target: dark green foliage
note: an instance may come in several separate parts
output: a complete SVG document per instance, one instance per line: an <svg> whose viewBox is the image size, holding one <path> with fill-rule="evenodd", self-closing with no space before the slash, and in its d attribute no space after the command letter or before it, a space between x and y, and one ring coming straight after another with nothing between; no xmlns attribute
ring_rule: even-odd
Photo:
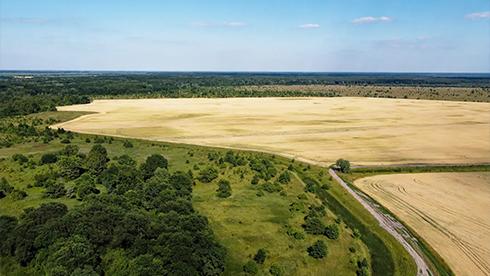
<svg viewBox="0 0 490 276"><path fill-rule="evenodd" d="M142 175L145 180L151 178L157 168L163 168L167 169L168 165L168 162L166 158L159 154L154 154L148 157L147 157L146 161L142 164L140 169Z"/></svg>
<svg viewBox="0 0 490 276"><path fill-rule="evenodd" d="M343 159L339 159L336 161L336 165L339 170L344 173L346 173L350 172L350 162L347 160Z"/></svg>
<svg viewBox="0 0 490 276"><path fill-rule="evenodd" d="M261 189L262 189L270 193L279 192L281 192L283 188L281 185L276 182L272 183L271 182L267 182L262 185L261 184Z"/></svg>
<svg viewBox="0 0 490 276"><path fill-rule="evenodd" d="M324 235L328 237L330 239L334 240L338 239L339 235L339 228L337 224L331 224L327 226L324 231Z"/></svg>
<svg viewBox="0 0 490 276"><path fill-rule="evenodd" d="M22 154L17 153L13 155L12 156L12 160L20 164L21 165L29 161L29 160L26 156Z"/></svg>
<svg viewBox="0 0 490 276"><path fill-rule="evenodd" d="M75 145L68 145L58 153L61 155L64 156L76 156L79 152L79 147Z"/></svg>
<svg viewBox="0 0 490 276"><path fill-rule="evenodd" d="M234 152L230 150L231 151L227 151L223 160L228 163L232 164L234 166L242 166L246 164L246 159L238 154L235 154Z"/></svg>
<svg viewBox="0 0 490 276"><path fill-rule="evenodd" d="M48 164L56 163L58 159L57 155L52 153L46 153L41 156L40 163L41 165Z"/></svg>
<svg viewBox="0 0 490 276"><path fill-rule="evenodd" d="M287 171L285 171L279 175L278 180L280 183L285 184L289 183L291 180L290 173Z"/></svg>
<svg viewBox="0 0 490 276"><path fill-rule="evenodd" d="M10 197L15 200L21 200L28 196L28 195L25 191L16 189L15 189L10 193Z"/></svg>
<svg viewBox="0 0 490 276"><path fill-rule="evenodd" d="M95 175L99 175L100 173L106 169L109 160L108 156L107 151L104 147L98 144L93 146L91 150L89 152L86 159L86 166L89 172Z"/></svg>
<svg viewBox="0 0 490 276"><path fill-rule="evenodd" d="M368 262L366 258L363 258L363 259L357 262L357 266L356 275L359 276L366 276L370 275L369 267L368 266Z"/></svg>
<svg viewBox="0 0 490 276"><path fill-rule="evenodd" d="M5 195L11 193L14 189L14 187L10 185L6 178L4 177L3 176L0 180L0 191L4 193Z"/></svg>
<svg viewBox="0 0 490 276"><path fill-rule="evenodd" d="M319 235L324 234L325 226L325 225L321 219L315 216L307 216L303 225L303 227L308 234L310 234Z"/></svg>
<svg viewBox="0 0 490 276"><path fill-rule="evenodd" d="M259 183L260 179L261 178L257 175L254 175L251 181L252 186L253 185L257 185Z"/></svg>
<svg viewBox="0 0 490 276"><path fill-rule="evenodd" d="M305 188L305 192L315 193L317 190L319 186L319 184L315 179L308 177L306 177L302 179L305 184L306 184Z"/></svg>
<svg viewBox="0 0 490 276"><path fill-rule="evenodd" d="M209 161L217 161L220 157L219 153L215 152L209 152L207 156Z"/></svg>
<svg viewBox="0 0 490 276"><path fill-rule="evenodd" d="M78 198L82 200L88 196L92 194L98 194L101 192L96 188L95 181L92 176L88 174L83 174L80 178L76 180L76 193Z"/></svg>
<svg viewBox="0 0 490 276"><path fill-rule="evenodd" d="M128 140L124 140L123 145L125 148L132 148L133 146L133 144Z"/></svg>
<svg viewBox="0 0 490 276"><path fill-rule="evenodd" d="M267 255L267 253L265 249L262 248L258 250L254 257L254 261L258 264L263 264L265 262Z"/></svg>
<svg viewBox="0 0 490 276"><path fill-rule="evenodd" d="M283 274L283 272L281 268L277 265L273 264L269 269L269 273L274 276L282 276Z"/></svg>
<svg viewBox="0 0 490 276"><path fill-rule="evenodd" d="M314 258L319 259L324 258L327 254L328 253L327 246L322 240L317 240L313 245L307 248L307 251L310 256Z"/></svg>
<svg viewBox="0 0 490 276"><path fill-rule="evenodd" d="M118 164L123 165L130 166L134 166L136 165L136 161L129 156L130 155L125 154L120 156L117 159Z"/></svg>
<svg viewBox="0 0 490 276"><path fill-rule="evenodd" d="M15 246L14 233L16 226L17 228L18 221L16 217L6 216L2 215L1 217L0 215L0 237L2 237L2 241L0 243L0 254L1 256L12 255L14 252Z"/></svg>
<svg viewBox="0 0 490 276"><path fill-rule="evenodd" d="M189 174L184 172L169 173L165 168L157 167L150 179L143 181L139 170L134 166L112 164L97 177L100 182L108 187L108 193L95 196L89 196L97 192L93 174L85 173L74 181L78 197L83 200L82 204L69 210L65 205L57 203L42 204L39 208L28 208L18 221L14 218L0 217L0 232L2 239L0 246L1 257L13 255L18 262L40 275L222 275L224 268L225 250L216 241L205 217L195 212L192 206L192 191L193 181ZM59 182L49 182L45 192L52 197L60 193ZM62 158L72 158L76 156L65 156Z"/></svg>
<svg viewBox="0 0 490 276"><path fill-rule="evenodd" d="M34 177L35 183L34 181L34 186L37 187L46 187L50 185L55 182L57 177L55 173L53 172L46 172L44 173L36 174Z"/></svg>
<svg viewBox="0 0 490 276"><path fill-rule="evenodd" d="M216 190L217 194L218 197L222 198L226 198L231 196L231 186L229 181L227 180L221 179L218 183L218 189Z"/></svg>
<svg viewBox="0 0 490 276"><path fill-rule="evenodd" d="M254 275L258 273L258 268L256 262L249 260L251 261L246 262L243 267L243 271L247 274Z"/></svg>
<svg viewBox="0 0 490 276"><path fill-rule="evenodd" d="M204 183L208 183L212 181L218 177L218 171L216 168L209 166L200 171L199 173L198 180L199 180Z"/></svg>
<svg viewBox="0 0 490 276"><path fill-rule="evenodd" d="M140 171L133 166L111 164L108 168L101 173L98 178L98 182L106 187L109 193L115 193L121 195L130 190L137 190L141 189L143 181Z"/></svg>
<svg viewBox="0 0 490 276"><path fill-rule="evenodd" d="M53 198L58 198L66 195L66 190L63 183L57 182L56 182L49 184L46 188L45 193L44 193L46 197Z"/></svg>
<svg viewBox="0 0 490 276"><path fill-rule="evenodd" d="M277 171L276 167L274 165L270 160L266 159L255 158L251 158L249 164L250 168L258 173L257 175L261 178L267 180L269 180L276 175Z"/></svg>
<svg viewBox="0 0 490 276"><path fill-rule="evenodd" d="M72 180L78 178L85 170L83 167L83 162L81 158L77 156L62 156L59 162L58 163L60 170L60 174L64 177L70 180Z"/></svg>

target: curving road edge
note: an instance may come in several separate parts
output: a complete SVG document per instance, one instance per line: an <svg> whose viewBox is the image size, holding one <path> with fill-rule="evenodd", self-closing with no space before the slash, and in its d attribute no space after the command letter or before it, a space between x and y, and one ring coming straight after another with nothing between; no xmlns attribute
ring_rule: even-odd
<svg viewBox="0 0 490 276"><path fill-rule="evenodd" d="M424 276L428 276L432 275L428 266L424 259L422 257L413 247L406 239L407 238L412 239L414 238L409 236L404 238L400 232L408 233L404 226L394 218L385 214L378 209L376 207L372 202L367 200L355 191L340 178L333 169L329 168L329 174L363 206L367 211L373 215L375 219L379 222L379 225L389 233L397 240L401 243L401 244L408 252L414 260L417 266L417 275Z"/></svg>

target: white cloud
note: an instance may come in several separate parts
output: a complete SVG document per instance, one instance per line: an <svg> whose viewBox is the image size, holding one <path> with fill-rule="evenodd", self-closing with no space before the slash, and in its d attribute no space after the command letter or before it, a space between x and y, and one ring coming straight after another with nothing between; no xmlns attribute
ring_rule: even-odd
<svg viewBox="0 0 490 276"><path fill-rule="evenodd" d="M230 21L228 22L195 22L191 24L192 26L197 27L221 27L238 28L247 26L248 25L244 22L236 21Z"/></svg>
<svg viewBox="0 0 490 276"><path fill-rule="evenodd" d="M486 11L484 12L479 12L471 13L466 15L465 18L472 20L485 19L490 19L490 11Z"/></svg>
<svg viewBox="0 0 490 276"><path fill-rule="evenodd" d="M306 23L308 24L303 24L298 27L300 28L307 29L311 29L320 28L320 25L315 23Z"/></svg>
<svg viewBox="0 0 490 276"><path fill-rule="evenodd" d="M387 16L374 17L372 16L366 16L368 17L363 17L357 18L352 21L353 24L367 24L381 22L388 22L392 21L392 18Z"/></svg>

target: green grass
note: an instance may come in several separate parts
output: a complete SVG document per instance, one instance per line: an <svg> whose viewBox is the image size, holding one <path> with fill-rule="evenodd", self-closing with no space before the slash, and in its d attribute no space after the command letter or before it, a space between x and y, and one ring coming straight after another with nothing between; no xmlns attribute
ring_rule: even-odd
<svg viewBox="0 0 490 276"><path fill-rule="evenodd" d="M372 262L373 275L416 275L415 265L409 255L389 234L379 227L375 219L353 198L343 188L329 180L325 168L295 162L294 167L298 174L293 174L291 182L283 186L286 195L265 192L262 197L256 196L258 187L250 184L254 174L248 166L234 167L227 165L220 168L220 176L211 183L200 183L197 179L193 194L194 208L207 217L219 241L227 248L226 275L236 275L241 273L243 264L252 258L259 248L265 248L268 252L267 260L263 265L259 265L260 275L268 275L268 269L273 264L282 267L286 275L324 275L326 271L339 275L355 275L356 261L365 257ZM11 184L26 191L29 196L23 200L14 201L8 197L0 200L0 214L19 215L25 207L34 207L46 201L60 201L71 207L81 203L75 199L48 199L43 197L43 188L28 188L28 184L33 184L35 174L44 170L49 170L49 165L37 166L33 169L28 166L20 166L9 159L13 153L22 153L29 156L34 163L38 162L42 153L58 151L64 147L57 139L48 144L32 141L0 149L0 176L6 177ZM219 152L222 156L228 150L216 148L129 139L133 145L132 149L123 147L124 139L115 138L109 143L104 143L111 159L126 153L140 163L150 154L161 153L169 160L169 171L192 171L195 176L209 163L207 156L209 152ZM303 233L302 226L308 205L326 202L329 209L324 219L326 224L334 223L335 218L342 218L339 240L330 240L323 236L305 235L305 239L298 240L287 234L287 227ZM322 239L327 243L329 250L328 256L320 261L307 256L306 248L318 239ZM307 193L307 197L298 197L304 193L303 177L308 177L331 186L327 193ZM290 165L290 160L280 157L256 152L236 151L245 156L253 156L271 159L278 171L278 175ZM76 134L71 143L79 146L82 152L87 153L93 145L94 135ZM217 181L222 178L227 179L231 182L232 196L225 199L216 197ZM59 120L81 115L57 113L41 116L56 116ZM301 211L290 211L291 203L306 206ZM361 239L353 238L352 231L355 227L361 231ZM2 259L0 264L3 270L8 260ZM350 246L356 249L354 253L349 251ZM87 137L91 139L91 143L84 142Z"/></svg>

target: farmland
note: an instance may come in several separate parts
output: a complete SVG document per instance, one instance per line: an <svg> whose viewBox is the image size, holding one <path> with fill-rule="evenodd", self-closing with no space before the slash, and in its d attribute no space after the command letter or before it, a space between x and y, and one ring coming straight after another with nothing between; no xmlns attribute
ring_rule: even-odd
<svg viewBox="0 0 490 276"><path fill-rule="evenodd" d="M427 173L380 175L357 179L353 184L359 188L392 212L413 229L425 240L442 256L457 275L488 275L490 271L490 250L489 246L490 242L490 218L487 213L490 208L488 199L490 195L490 172L460 172L458 173Z"/></svg>
<svg viewBox="0 0 490 276"><path fill-rule="evenodd" d="M426 163L477 163L490 161L490 103L478 103L360 98L224 98L220 99L152 99L130 100L96 100L90 104L59 107L64 111L80 111L97 112L56 126L79 132L110 135L194 144L228 147L272 152L322 165L328 165L341 156L358 164L368 165L377 164Z"/></svg>

